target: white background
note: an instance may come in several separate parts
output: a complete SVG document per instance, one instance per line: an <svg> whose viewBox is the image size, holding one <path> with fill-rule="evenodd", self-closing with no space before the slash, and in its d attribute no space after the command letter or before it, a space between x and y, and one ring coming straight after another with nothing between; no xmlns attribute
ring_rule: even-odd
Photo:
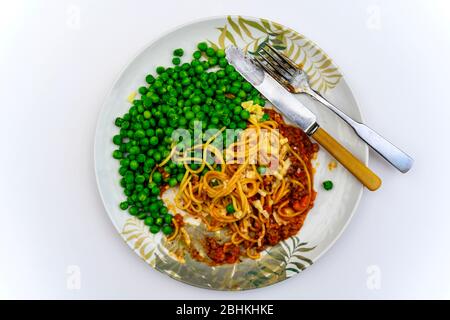
<svg viewBox="0 0 450 320"><path fill-rule="evenodd" d="M49 298L238 299L375 298L450 298L450 176L449 172L450 88L450 1L348 1L255 1L251 0L203 1L38 1L0 0L0 215L0 298ZM97 117L107 91L126 63L148 42L171 28L198 18L225 14L239 14L268 18L293 28L311 38L328 53L341 68L361 108L367 123L410 153L417 162L408 174L402 175L371 152L370 165L384 180L382 188L375 193L365 192L356 214L341 238L317 263L300 275L271 287L243 292L218 292L195 288L178 282L151 269L125 244L109 220L97 191L93 163L93 140ZM81 270L81 288L71 291L67 286L68 271L73 264ZM379 272L379 286L370 286L374 270ZM79 11L79 25L72 17Z"/></svg>

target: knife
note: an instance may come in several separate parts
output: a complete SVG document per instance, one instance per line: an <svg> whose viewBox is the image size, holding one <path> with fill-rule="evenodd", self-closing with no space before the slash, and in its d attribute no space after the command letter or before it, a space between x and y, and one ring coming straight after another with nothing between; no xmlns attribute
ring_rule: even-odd
<svg viewBox="0 0 450 320"><path fill-rule="evenodd" d="M314 114L290 93L285 89L273 78L262 69L252 58L247 55L240 49L234 46L228 46L225 51L227 61L249 82L281 112L286 117L302 129L306 134L314 139L335 158L366 187L372 191L377 190L381 185L381 179L322 128L318 125L315 114Z"/></svg>

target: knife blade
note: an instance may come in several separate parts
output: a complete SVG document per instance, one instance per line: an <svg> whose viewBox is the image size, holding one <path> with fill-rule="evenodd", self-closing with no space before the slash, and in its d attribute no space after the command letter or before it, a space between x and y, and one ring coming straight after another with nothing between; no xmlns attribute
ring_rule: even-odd
<svg viewBox="0 0 450 320"><path fill-rule="evenodd" d="M333 156L352 174L365 186L372 191L377 190L381 185L381 179L365 165L323 129L318 124L315 115L272 77L263 70L252 58L248 56L240 49L230 45L225 51L227 61L249 82L266 98L286 117L303 130L307 134L313 138Z"/></svg>
<svg viewBox="0 0 450 320"><path fill-rule="evenodd" d="M226 58L231 65L249 82L273 104L280 112L303 130L307 135L312 135L318 127L315 114L313 113L283 87L272 77L263 70L253 59L248 56L240 49L230 45L226 50Z"/></svg>

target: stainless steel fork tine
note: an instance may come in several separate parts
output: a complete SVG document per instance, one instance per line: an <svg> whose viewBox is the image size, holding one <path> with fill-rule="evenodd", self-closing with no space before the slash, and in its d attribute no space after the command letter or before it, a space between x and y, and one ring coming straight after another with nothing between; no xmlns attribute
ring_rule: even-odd
<svg viewBox="0 0 450 320"><path fill-rule="evenodd" d="M258 59L256 56L254 60L271 76L277 81L290 91L291 91L290 85L288 81L275 70L272 65L268 64L267 64L267 60L265 60L260 54ZM261 59L263 59L266 63L262 62Z"/></svg>
<svg viewBox="0 0 450 320"><path fill-rule="evenodd" d="M283 80L278 73L273 68L273 66L269 65L265 59L260 56L259 57L255 57L255 59L254 59L262 68L274 78L278 81ZM262 60L264 61L261 61Z"/></svg>
<svg viewBox="0 0 450 320"><path fill-rule="evenodd" d="M292 68L295 70L296 70L300 67L294 63L291 59L286 56L282 54L276 49L271 45L267 43L266 42L265 46L271 49L280 59L286 63Z"/></svg>
<svg viewBox="0 0 450 320"><path fill-rule="evenodd" d="M274 72L278 74L278 77L283 77L285 81L289 82L291 80L292 76L292 75L285 70L278 62L273 59L270 59L268 58L264 55L260 53L259 52L259 57L265 61L274 71Z"/></svg>
<svg viewBox="0 0 450 320"><path fill-rule="evenodd" d="M298 67L292 61L281 53L271 45L269 44L265 44L265 45L262 49L266 54L270 55L271 58L278 62L283 69L287 71L288 71L293 77L298 69Z"/></svg>
<svg viewBox="0 0 450 320"><path fill-rule="evenodd" d="M275 64L277 65L273 68L281 73L281 70L285 72L284 76L288 79L286 80L291 80L291 77L295 74L295 70L291 70L290 65L285 66L287 65L282 61L276 57L265 48L264 47L261 49L265 54L260 53L260 55L268 61L271 60L273 66Z"/></svg>

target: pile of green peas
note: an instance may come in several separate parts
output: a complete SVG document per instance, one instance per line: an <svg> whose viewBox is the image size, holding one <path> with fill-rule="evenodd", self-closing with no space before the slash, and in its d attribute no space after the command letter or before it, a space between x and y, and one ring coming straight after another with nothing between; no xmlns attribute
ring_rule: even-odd
<svg viewBox="0 0 450 320"><path fill-rule="evenodd" d="M185 51L180 48L173 51L172 67L157 66L155 75L150 74L146 76L146 85L139 88L139 98L134 100L127 113L115 119L115 125L120 129L118 134L113 137L113 143L118 147L112 154L114 158L120 161L119 173L121 177L120 182L127 199L119 204L120 208L141 219L149 226L151 232L156 234L161 231L167 236L173 232L172 216L160 198L161 190L178 185L182 180L186 170L183 165L168 161L162 168L156 165L169 156L172 148L172 132L178 128L188 129L194 141L194 121L201 121L202 130L215 128L246 129L250 113L241 107L241 103L250 100L264 107L265 101L257 90L238 73L226 60L224 50L209 47L205 41L197 44L197 50L193 53L191 61L182 63L181 59ZM190 166L195 170L199 165L194 163Z"/></svg>

